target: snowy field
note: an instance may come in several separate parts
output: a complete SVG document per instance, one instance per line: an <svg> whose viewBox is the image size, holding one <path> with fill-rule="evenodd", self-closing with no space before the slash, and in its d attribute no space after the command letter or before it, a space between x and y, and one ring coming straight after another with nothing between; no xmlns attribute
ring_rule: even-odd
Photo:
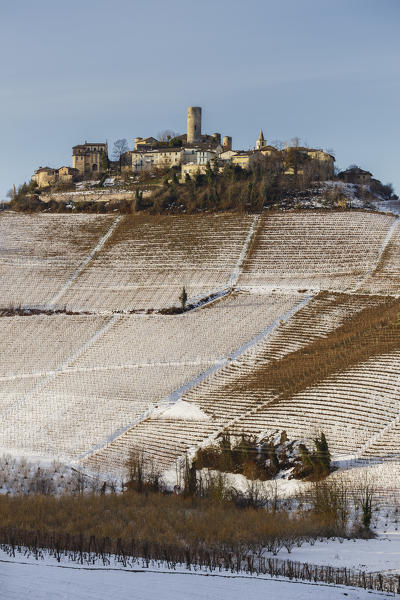
<svg viewBox="0 0 400 600"><path fill-rule="evenodd" d="M371 274L371 276L366 278L359 288L360 290L368 293L395 294L399 294L400 268L400 208L399 213L392 234L383 254L382 259L375 270Z"/></svg>
<svg viewBox="0 0 400 600"><path fill-rule="evenodd" d="M396 574L400 572L400 533L391 531L386 534L380 534L376 539L362 540L363 539L318 541L313 545L306 543L300 548L293 548L289 556L285 550L279 553L279 558L287 558L304 563L316 563L320 565L330 565L336 567L341 567L345 566L350 569L371 572L376 572Z"/></svg>
<svg viewBox="0 0 400 600"><path fill-rule="evenodd" d="M0 216L0 287L3 291L3 305L24 306L45 305L97 312L158 309L178 304L180 291L184 285L191 300L237 285L255 288L326 289L352 292L360 287L368 292L399 293L398 267L399 229L394 216L361 212L322 213L311 211L306 213L285 213L262 215L210 215L153 217L147 216L73 215L51 214L27 215L5 213ZM375 269L382 258L382 263L375 274Z"/></svg>
<svg viewBox="0 0 400 600"><path fill-rule="evenodd" d="M232 286L259 217L231 215L162 216L156 217L142 215L132 217L125 216L108 242L70 287L63 297L63 301L69 308L94 311L157 309L179 304L179 295L184 285L191 300Z"/></svg>
<svg viewBox="0 0 400 600"><path fill-rule="evenodd" d="M259 338L243 352L213 371L204 379L199 378L194 385L182 390L181 398L186 403L192 404L211 418L215 435L225 426L238 433L245 432L256 435L263 431L286 429L291 437L311 442L319 428L325 430L332 451L335 455L354 454L361 446L365 452L373 440L376 445L384 427L390 428L382 442L391 434L391 440L396 434L399 394L397 381L400 376L398 353L375 358L346 371L334 375L317 386L308 388L302 393L272 406L268 404L274 397L272 391L264 388L246 390L245 383L258 364L267 364L283 357L288 353L304 348L313 341L327 336L364 308L378 305L385 300L377 297L330 293L315 297L303 296L302 307L285 320L281 319L278 327ZM197 423L191 423L185 436L184 415L174 419L171 413L169 423L161 423L155 415L110 443L90 461L94 467L109 470L125 461L129 447L151 446L155 459L164 465L164 457L173 460L210 434L210 427L201 420ZM257 303L262 301L262 294L242 294L232 300L226 299L204 311L204 315L215 312L226 316L234 330L235 324L234 313L241 305L241 310L253 305L254 315L258 312ZM265 294L264 298L267 303L277 296ZM379 447L375 455L389 450Z"/></svg>
<svg viewBox="0 0 400 600"><path fill-rule="evenodd" d="M40 565L26 565L14 563L0 563L0 587L5 600L20 600L25 597L34 600L46 600L56 598L60 600L108 600L113 597L122 600L225 600L241 600L248 598L259 600L278 597L282 600L319 600L323 597L327 600L341 599L345 596L351 600L362 600L387 597L387 594L355 588L304 583L285 580L239 577L226 577L190 574L166 573L145 573L88 569L73 569Z"/></svg>
<svg viewBox="0 0 400 600"><path fill-rule="evenodd" d="M243 269L238 284L245 287L298 288L337 290L351 292L356 290L374 270L394 232L397 221L393 216L360 212L338 213L295 213L265 214L261 218L255 241L243 265ZM392 292L400 287L392 285Z"/></svg>
<svg viewBox="0 0 400 600"><path fill-rule="evenodd" d="M384 593L343 586L324 585L298 581L241 575L182 572L160 572L114 568L81 567L68 564L58 564L55 560L47 559L38 561L18 555L13 559L4 553L0 553L0 596L6 600L20 600L28 597L32 600L58 599L63 600L107 600L114 598L121 600L217 600L243 600L248 597L254 600L264 600L268 598L279 598L283 600L337 600L344 597L354 600L360 600L387 597Z"/></svg>
<svg viewBox="0 0 400 600"><path fill-rule="evenodd" d="M314 565L324 565L369 573L400 574L400 533L392 531L385 534L379 534L375 539L345 539L341 538L323 539L318 540L313 543L303 543L301 547L294 546L290 553L283 547L275 558ZM16 552L14 558L0 548L0 562L15 562L36 565L58 566L57 560L45 552L43 557L36 560L33 555ZM140 570L167 570L162 564L150 563L149 567L145 568L140 560L135 561L124 568L121 563L111 557L110 565L104 566L101 560L97 560L94 565L85 563L83 565L88 568L104 569L115 570L128 570L133 568ZM60 562L62 566L80 570L81 564L61 555ZM218 573L208 571L206 567L197 567L203 573L216 574ZM187 572L184 567L177 565L176 572ZM265 556L273 558L272 553L265 552Z"/></svg>
<svg viewBox="0 0 400 600"><path fill-rule="evenodd" d="M377 457L400 440L398 410L399 351L370 359L322 380L272 408L266 407L274 397L273 390L237 388L239 383L250 377L259 363L271 363L326 336L366 306L376 306L386 298L369 295L378 289L384 293L397 293L399 276L400 221L391 215L362 212L323 212L242 215L161 216L33 215L4 214L0 216L0 277L7 304L32 304L88 310L92 314L16 316L0 318L0 337L7 340L0 352L0 447L3 451L54 458L81 460L95 454L95 468L122 466L131 447L147 446L166 467L189 449L229 426L234 431L258 434L268 429L286 428L291 436L309 440L317 428L325 430L334 455L355 454L358 447ZM205 307L181 315L127 314L125 310L143 310L176 304L183 284L191 297L233 287L237 291ZM347 293L329 292L315 297L315 290L340 288ZM177 411L161 413L180 399Z"/></svg>
<svg viewBox="0 0 400 600"><path fill-rule="evenodd" d="M75 215L47 214L31 214L2 213L0 217L0 274L1 306L31 306L48 304L56 297L67 281L71 280L80 267L104 238L115 220L114 216L79 214Z"/></svg>
<svg viewBox="0 0 400 600"><path fill-rule="evenodd" d="M371 445L384 433L393 429L398 433L399 411L400 351L388 354L371 358L355 367L330 376L318 384L288 398L281 400L273 406L265 405L250 414L238 417L235 428L238 433L243 430L251 434L256 434L263 430L286 429L290 439L303 439L310 443L318 430L325 431L331 451L335 456L364 454ZM380 447L378 457L390 453L391 446L387 443L386 447Z"/></svg>
<svg viewBox="0 0 400 600"><path fill-rule="evenodd" d="M0 448L48 457L75 458L105 444L157 406L168 405L179 397L179 391L195 386L204 374L218 369L246 351L247 347L258 341L258 336L272 327L303 302L305 296L297 293L260 295L243 293L227 297L208 307L177 316L153 315L38 315L26 317L8 317L0 319L0 334L11 341L0 351L0 409L3 426L0 432Z"/></svg>
<svg viewBox="0 0 400 600"><path fill-rule="evenodd" d="M400 350L365 360L321 380L279 404L266 408L274 396L274 390L238 388L238 382L250 377L257 365L273 362L327 336L362 309L385 301L371 293L396 294L400 293L400 221L391 216L366 213L321 213L250 216L230 215L162 218L158 219L83 215L1 215L0 220L0 281L5 305L39 305L87 310L92 314L16 316L0 318L0 337L7 341L0 353L0 450L21 456L64 459L68 466L79 460L84 469L109 473L124 468L131 449L144 447L165 470L178 459L216 436L223 428L254 435L284 427L293 438L311 440L318 427L326 433L335 458L358 459L357 452L377 459L400 447L399 383ZM0 600L59 598L94 599L222 599L264 598L301 599L372 598L383 594L356 589L247 576L131 569L90 567L64 562L60 565L50 558L40 561L21 555L12 558L0 552ZM278 552L281 559L395 575L400 574L400 537L398 527L400 488L399 465L388 461L385 465L357 464L343 472L351 477L368 475L375 487L377 503L371 525L378 538L370 540L321 540ZM144 311L176 304L183 284L192 298L235 287L235 293L183 315L127 314L129 310ZM22 465L18 472L14 464L0 471L0 494L24 492L32 466ZM299 483L282 479L276 483L281 497L294 495ZM59 466L53 482L56 492L62 476ZM72 475L69 479L65 489L75 489ZM327 294L314 294L324 288Z"/></svg>

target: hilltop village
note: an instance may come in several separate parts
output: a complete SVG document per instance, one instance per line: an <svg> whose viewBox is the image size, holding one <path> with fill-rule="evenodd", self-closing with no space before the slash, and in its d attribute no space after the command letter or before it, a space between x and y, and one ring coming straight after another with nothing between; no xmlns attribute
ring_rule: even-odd
<svg viewBox="0 0 400 600"><path fill-rule="evenodd" d="M100 143L86 142L72 147L72 166L63 166L59 168L41 167L35 171L32 179L42 189L51 186L57 181L69 182L81 177L95 177L113 168L121 167L121 171L136 174L146 172L163 171L174 168L179 170L181 182L206 172L207 166L216 162L220 170L227 165L248 169L255 165L260 158L276 158L281 155L287 160L293 152L293 146L288 145L282 150L268 144L261 129L254 148L250 150L234 150L231 136L215 132L210 135L202 133L202 107L187 107L187 130L185 134L174 136L165 135L163 140L159 140L154 137L134 137L134 150L121 152L118 160L110 164L108 153L108 146L106 142ZM285 170L285 175L303 174L305 168L321 171L326 179L334 175L334 156L320 149L295 146L296 151L299 155L298 166L288 159Z"/></svg>
<svg viewBox="0 0 400 600"><path fill-rule="evenodd" d="M134 137L132 151L126 139L117 140L110 149L107 142L85 142L72 147L72 165L38 167L29 182L9 191L11 201L0 208L28 212L44 211L59 212L135 212L144 211L152 213L237 212L259 212L265 209L285 210L315 208L339 209L358 208L375 209L381 202L398 201L391 185L385 185L373 177L372 173L354 165L343 171L336 169L334 153L318 148L310 148L300 144L296 138L290 143L269 144L261 129L252 149L234 149L232 136L215 132L211 134L202 132L202 107L190 106L187 110L186 134L178 134L167 130L154 137Z"/></svg>

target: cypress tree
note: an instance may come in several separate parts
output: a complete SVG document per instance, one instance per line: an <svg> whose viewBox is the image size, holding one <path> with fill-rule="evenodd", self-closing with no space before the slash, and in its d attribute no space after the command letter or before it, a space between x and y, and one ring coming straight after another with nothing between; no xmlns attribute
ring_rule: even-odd
<svg viewBox="0 0 400 600"><path fill-rule="evenodd" d="M188 298L187 293L185 287L183 287L182 290L179 300L181 301L182 309L184 312L186 304Z"/></svg>

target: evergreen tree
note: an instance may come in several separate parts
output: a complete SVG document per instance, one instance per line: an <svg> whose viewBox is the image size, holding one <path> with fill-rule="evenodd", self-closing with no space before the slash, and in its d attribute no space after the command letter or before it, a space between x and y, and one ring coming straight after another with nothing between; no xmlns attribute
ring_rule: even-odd
<svg viewBox="0 0 400 600"><path fill-rule="evenodd" d="M181 301L182 310L185 311L186 303L188 298L187 293L185 287L183 287L182 290L179 300Z"/></svg>
<svg viewBox="0 0 400 600"><path fill-rule="evenodd" d="M316 458L320 465L322 470L321 474L325 475L329 473L331 468L331 456L329 450L328 445L325 434L322 432L319 437L314 438L314 442L316 449Z"/></svg>
<svg viewBox="0 0 400 600"><path fill-rule="evenodd" d="M303 444L299 444L299 450L303 466L303 468L302 475L306 477L314 472L314 463L313 458L310 452L307 447Z"/></svg>
<svg viewBox="0 0 400 600"><path fill-rule="evenodd" d="M197 477L196 466L194 460L191 465L187 457L186 458L185 463L184 486L184 494L187 496L192 496L196 495L197 491Z"/></svg>
<svg viewBox="0 0 400 600"><path fill-rule="evenodd" d="M221 453L221 459L220 470L228 472L232 470L232 449L230 437L229 433L223 433L219 442L220 449Z"/></svg>
<svg viewBox="0 0 400 600"><path fill-rule="evenodd" d="M107 153L103 150L101 153L101 165L102 171L106 172L109 168L109 159Z"/></svg>
<svg viewBox="0 0 400 600"><path fill-rule="evenodd" d="M273 477L277 475L279 473L280 469L280 465L279 460L276 453L275 447L273 441L271 441L269 445L268 453L268 457L270 461L270 468L271 474Z"/></svg>

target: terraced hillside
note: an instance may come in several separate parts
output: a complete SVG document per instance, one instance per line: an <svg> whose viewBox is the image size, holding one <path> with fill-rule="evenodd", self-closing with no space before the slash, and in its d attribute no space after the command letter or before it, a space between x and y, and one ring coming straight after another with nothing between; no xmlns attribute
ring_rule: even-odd
<svg viewBox="0 0 400 600"><path fill-rule="evenodd" d="M2 422L0 433L0 447L49 456L76 457L106 442L109 437L133 424L141 415L205 373L219 368L252 339L279 319L301 301L301 294L265 297L252 296L247 303L238 295L221 300L219 309L213 310L207 308L177 316L147 315L46 315L0 318L0 334L4 340L11 336L11 343L1 347L0 362L3 366L0 378L0 411Z"/></svg>
<svg viewBox="0 0 400 600"><path fill-rule="evenodd" d="M0 274L1 306L21 306L43 305L51 302L65 283L71 278L87 256L107 232L116 217L93 215L63 215L53 214L49 215L39 214L28 215L3 212L0 216Z"/></svg>
<svg viewBox="0 0 400 600"><path fill-rule="evenodd" d="M190 298L199 298L238 284L242 287L271 289L278 288L350 291L357 289L371 293L398 293L398 253L400 229L394 217L364 212L326 213L315 211L304 213L269 213L260 217L243 215L147 216L59 215L55 214L23 215L8 212L0 215L0 288L2 292L2 306L20 306L44 305L96 312L157 309L177 304L182 287L186 287Z"/></svg>
<svg viewBox="0 0 400 600"><path fill-rule="evenodd" d="M105 246L102 252L98 254L65 295L63 301L69 308L92 310L120 310L162 308L177 304L182 287L186 287L189 298L203 297L213 292L230 287L241 260L241 254L256 217L252 216L224 215L168 216L154 217L144 216L126 216Z"/></svg>
<svg viewBox="0 0 400 600"><path fill-rule="evenodd" d="M400 397L400 328L396 320L400 310L400 303L396 300L375 296L322 293L312 299L285 322L262 338L250 348L181 396L185 407L191 404L202 411L203 417L199 420L191 419L185 424L184 412L175 419L173 409L160 415L154 414L87 459L87 464L106 470L118 465L122 467L132 448L152 448L152 454L164 468L198 442L219 434L224 428L237 436L243 433L255 435L282 427L295 437L308 441L321 430L325 431L334 454L357 454L363 445L397 417Z"/></svg>
<svg viewBox="0 0 400 600"><path fill-rule="evenodd" d="M375 213L314 211L255 215L148 216L24 215L0 214L0 281L4 306L42 306L52 310L66 306L69 313L0 316L0 415L0 449L17 453L62 457L102 471L122 469L132 449L143 449L164 469L189 450L222 432L257 434L284 427L289 434L306 441L323 428L335 455L394 457L398 449L400 383L400 305L395 296L400 293L398 254L400 224L394 217ZM192 298L203 298L212 292L226 292L220 299L180 315L163 315L155 310L177 304L183 284Z"/></svg>
<svg viewBox="0 0 400 600"><path fill-rule="evenodd" d="M371 273L369 277L366 277L360 286L359 289L368 293L393 294L400 294L400 218L394 223L392 236L388 242L376 267Z"/></svg>
<svg viewBox="0 0 400 600"><path fill-rule="evenodd" d="M384 215L360 212L346 213L303 212L293 213L266 214L262 217L253 246L244 263L239 285L244 286L274 288L303 288L321 290L353 291L375 267L382 251L392 233L392 227L396 222L394 217ZM400 289L397 283L398 287L392 286L392 292ZM369 289L372 293L375 289L372 284Z"/></svg>

